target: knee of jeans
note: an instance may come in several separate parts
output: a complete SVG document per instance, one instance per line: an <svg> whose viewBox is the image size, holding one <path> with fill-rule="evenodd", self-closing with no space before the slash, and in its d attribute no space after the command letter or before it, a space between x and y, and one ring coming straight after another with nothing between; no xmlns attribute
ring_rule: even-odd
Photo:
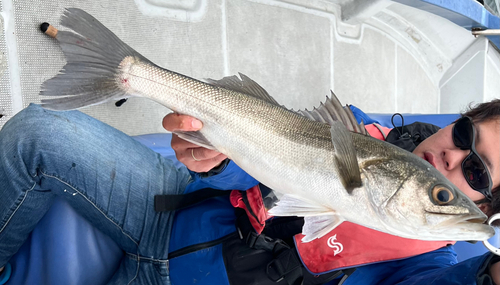
<svg viewBox="0 0 500 285"><path fill-rule="evenodd" d="M32 151L38 147L53 149L57 149L56 138L68 132L71 128L71 122L65 118L63 114L59 114L44 109L40 106L35 104L30 104L29 106L18 113L7 122L0 132L0 144L3 146L11 146L11 150L15 151L27 147Z"/></svg>

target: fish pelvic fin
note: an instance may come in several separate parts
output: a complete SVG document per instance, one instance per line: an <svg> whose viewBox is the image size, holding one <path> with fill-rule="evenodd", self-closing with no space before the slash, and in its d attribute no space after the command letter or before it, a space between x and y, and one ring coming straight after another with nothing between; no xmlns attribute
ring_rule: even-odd
<svg viewBox="0 0 500 285"><path fill-rule="evenodd" d="M332 123L330 131L331 131L332 142L334 146L335 161L343 186L350 194L353 189L362 186L361 176L354 146L352 139L351 134L341 122L336 121Z"/></svg>
<svg viewBox="0 0 500 285"><path fill-rule="evenodd" d="M269 213L274 216L296 216L305 217L302 232L305 236L302 240L304 242L308 242L325 235L346 220L340 216L332 209L309 200L305 200L294 195L286 194L277 202L277 205L269 210Z"/></svg>
<svg viewBox="0 0 500 285"><path fill-rule="evenodd" d="M123 61L128 58L148 62L149 61L122 41L111 31L89 14L79 8L69 8L64 11L60 23L73 31L58 31L56 37L65 56L67 63L57 75L42 84L40 95L58 97L51 99L42 99L41 103L44 108L55 110L69 110L99 104L109 100L127 98L133 94L128 94L126 80L121 79Z"/></svg>
<svg viewBox="0 0 500 285"><path fill-rule="evenodd" d="M305 243L306 243L318 238L320 238L327 234L334 229L344 221L342 217L332 214L328 215L314 216L309 216L304 218L304 223L302 233L305 236L300 240Z"/></svg>
<svg viewBox="0 0 500 285"><path fill-rule="evenodd" d="M308 216L313 216L323 214L331 213L334 211L332 209L319 204L309 200L304 199L304 198L289 194L284 194L277 203L277 205L269 210L269 213L274 216L299 216L303 217Z"/></svg>

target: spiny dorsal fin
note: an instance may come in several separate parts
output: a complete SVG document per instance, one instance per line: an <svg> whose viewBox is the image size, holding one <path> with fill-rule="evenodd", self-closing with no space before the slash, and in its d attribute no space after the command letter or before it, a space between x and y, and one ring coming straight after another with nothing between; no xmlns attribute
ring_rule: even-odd
<svg viewBox="0 0 500 285"><path fill-rule="evenodd" d="M358 124L353 114L351 109L347 105L343 108L340 102L332 90L331 97L326 96L325 103L320 103L320 106L311 111L307 110L308 109L296 111L300 114L312 120L326 123L332 125L334 121L338 121L342 122L347 129L352 132L368 135L363 122Z"/></svg>
<svg viewBox="0 0 500 285"><path fill-rule="evenodd" d="M236 75L225 77L219 80L209 79L205 79L206 82L216 86L231 90L258 98L272 104L276 105L280 105L277 101L268 94L266 90L257 83L244 74L239 73L240 79Z"/></svg>

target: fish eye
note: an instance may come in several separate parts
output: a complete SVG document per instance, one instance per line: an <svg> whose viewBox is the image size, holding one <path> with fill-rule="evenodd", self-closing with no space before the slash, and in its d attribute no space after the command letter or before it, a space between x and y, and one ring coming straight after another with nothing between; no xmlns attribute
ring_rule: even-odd
<svg viewBox="0 0 500 285"><path fill-rule="evenodd" d="M432 191L432 195L431 195L433 200L435 204L442 205L447 204L455 199L452 191L446 187L441 185L438 185L433 187Z"/></svg>

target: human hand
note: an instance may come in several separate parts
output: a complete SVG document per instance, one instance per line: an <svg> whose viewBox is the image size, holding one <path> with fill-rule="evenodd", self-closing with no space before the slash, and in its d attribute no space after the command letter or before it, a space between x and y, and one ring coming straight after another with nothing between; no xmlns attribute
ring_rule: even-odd
<svg viewBox="0 0 500 285"><path fill-rule="evenodd" d="M195 172L207 172L218 165L228 157L219 152L202 147L182 139L173 133L172 135L171 147L175 152L177 159L189 169ZM202 127L202 122L190 116L171 113L163 118L163 127L168 131L174 132L175 131L199 131Z"/></svg>

